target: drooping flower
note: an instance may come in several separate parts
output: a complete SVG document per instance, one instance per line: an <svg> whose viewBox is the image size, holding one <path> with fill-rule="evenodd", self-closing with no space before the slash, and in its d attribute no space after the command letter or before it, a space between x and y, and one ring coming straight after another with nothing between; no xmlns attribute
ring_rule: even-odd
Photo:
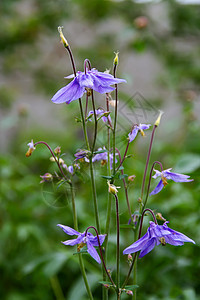
<svg viewBox="0 0 200 300"><path fill-rule="evenodd" d="M99 161L101 161L101 165L105 165L108 161L108 152L105 147L105 146L102 148L98 148L98 150L100 153L95 154L92 159L92 162ZM113 153L109 153L110 162L110 166L112 170L113 160ZM86 156L84 161L89 162L89 160ZM115 156L115 163L117 163L117 159ZM117 152L116 155L118 155ZM101 151L103 152L100 152Z"/></svg>
<svg viewBox="0 0 200 300"><path fill-rule="evenodd" d="M49 182L53 180L53 175L50 173L45 173L44 175L40 175L40 177L43 179L39 182L41 183L45 182Z"/></svg>
<svg viewBox="0 0 200 300"><path fill-rule="evenodd" d="M129 143L133 141L137 135L139 131L143 137L144 136L145 136L144 130L149 129L149 127L152 125L150 124L138 124L140 125L135 125L132 130L128 135L129 139Z"/></svg>
<svg viewBox="0 0 200 300"><path fill-rule="evenodd" d="M181 246L186 242L191 242L195 244L193 240L189 238L185 235L170 228L167 225L168 222L166 222L162 225L155 224L154 222L150 221L150 225L145 235L128 247L123 251L123 254L127 254L134 253L140 251L141 251L139 256L140 258L147 254L157 245L162 244L164 247L167 243L176 246Z"/></svg>
<svg viewBox="0 0 200 300"><path fill-rule="evenodd" d="M88 231L86 235L85 236L85 232L81 233L77 231L70 227L63 225L59 224L56 226L58 226L67 234L71 236L76 235L77 235L77 238L69 240L62 242L64 245L75 246L73 245L78 245L78 252L83 246L87 245L87 251L100 265L101 261L101 260L95 248L93 247L98 246L99 246L98 242L98 238ZM102 245L104 241L106 235L105 234L103 235L99 235L100 245Z"/></svg>
<svg viewBox="0 0 200 300"><path fill-rule="evenodd" d="M72 101L76 100L82 97L83 95L87 90L88 89L92 89L102 94L112 92L115 88L110 85L126 82L126 80L117 78L115 78L110 74L99 72L97 69L93 68L94 69L88 70L85 72L78 71L75 78L67 85L59 90L53 97L51 100L55 103L58 104L66 102L68 104ZM72 78L71 74L70 76L66 77L67 78Z"/></svg>
<svg viewBox="0 0 200 300"><path fill-rule="evenodd" d="M98 108L99 109L95 110L97 116L102 119L103 122L106 123L109 121L110 124L111 122L110 112L104 111L104 109ZM90 122L91 121L90 117L94 115L94 111L90 110L92 111L89 111L87 118L89 118Z"/></svg>
<svg viewBox="0 0 200 300"><path fill-rule="evenodd" d="M187 179L191 177L190 176L182 174L170 172L170 170L173 168L168 168L170 169L164 170L161 172L157 170L154 169L155 173L156 172L154 176L152 176L155 180L157 177L161 177L161 179L156 187L150 194L150 195L154 195L160 192L163 188L165 186L168 184L167 181L167 179L170 179L174 181L175 182L190 182L194 180L192 179Z"/></svg>
<svg viewBox="0 0 200 300"><path fill-rule="evenodd" d="M81 150L83 149L80 150L73 155L77 158L75 159L78 160L84 158L88 155L88 151L86 150Z"/></svg>
<svg viewBox="0 0 200 300"><path fill-rule="evenodd" d="M27 152L26 153L26 157L27 157L31 156L32 152L36 149L34 145L33 138L30 143L27 144L27 145L29 148Z"/></svg>

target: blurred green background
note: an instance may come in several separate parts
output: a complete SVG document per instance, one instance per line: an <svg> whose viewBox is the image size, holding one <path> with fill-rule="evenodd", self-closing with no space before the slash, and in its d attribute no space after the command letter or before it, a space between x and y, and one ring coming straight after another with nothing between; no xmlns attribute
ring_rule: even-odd
<svg viewBox="0 0 200 300"><path fill-rule="evenodd" d="M154 122L159 109L166 111L156 134L151 161L160 160L166 169L172 167L174 171L190 175L196 180L190 184L171 184L158 195L150 198L148 206L163 214L170 223L171 228L184 233L196 241L196 245L187 244L182 247L158 247L138 262L138 296L140 300L176 299L191 300L200 299L200 253L199 249L200 235L199 193L200 147L199 121L200 107L200 5L186 5L173 1L148 1L148 3L138 3L143 1L64 0L0 0L0 68L0 203L0 299L11 300L64 300L87 299L78 264L77 256L73 255L75 249L63 246L60 241L68 238L55 224L59 223L73 227L69 186L58 189L56 185L46 183L41 185L39 176L57 169L49 160L50 155L45 147L39 146L29 159L25 157L26 145L31 139L35 141L44 140L54 148L60 144L67 164L72 164L75 151L84 145L80 123L75 123L75 117L79 117L78 104L75 100L71 105L55 105L50 100L57 90L67 83L64 77L72 73L69 58L59 39L57 27L61 25L74 53L78 70L83 70L83 59L89 58L93 66L101 71L111 69L115 51L120 51L120 63L118 69L118 77L127 79L127 84L121 84L119 96L119 120L117 140L122 153L125 146L127 134L130 130L132 123ZM129 151L135 156L125 162L127 175L137 175L133 185L129 188L132 211L136 209L150 136L149 132L146 139L138 138ZM83 180L75 177L75 188L80 231L84 231L86 227L95 224L88 171L86 168ZM96 164L96 175L102 232L105 226L105 209L107 201L107 183L100 175L106 175L106 167L101 167ZM101 287L98 283L101 278L101 268L86 254L84 259L90 282L96 299L101 299ZM113 205L109 253L109 268L114 271L115 215ZM121 224L127 223L128 217L123 189L119 191ZM132 233L127 229L121 229L121 251L133 242ZM105 129L101 127L97 146L103 146L105 141ZM121 256L122 280L128 269L126 258ZM105 106L104 98L98 95L97 100L100 106ZM116 299L111 292L109 299ZM123 185L120 180L116 185ZM124 295L123 299L130 298Z"/></svg>

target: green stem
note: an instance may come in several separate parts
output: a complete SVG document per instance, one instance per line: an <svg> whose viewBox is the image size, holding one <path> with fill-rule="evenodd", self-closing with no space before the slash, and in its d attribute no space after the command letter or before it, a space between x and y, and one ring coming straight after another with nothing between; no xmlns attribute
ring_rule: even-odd
<svg viewBox="0 0 200 300"><path fill-rule="evenodd" d="M120 231L119 224L120 226L119 221L119 203L117 195L115 193L114 197L115 195L116 207L116 217L117 233L117 246L116 259L116 263L117 279L116 286L119 293L120 281L120 271L119 267L120 261L120 252L119 235Z"/></svg>
<svg viewBox="0 0 200 300"><path fill-rule="evenodd" d="M82 255L83 254L79 254L79 263L81 271L85 285L88 295L89 299L92 300L93 300L92 292L91 292L87 278L86 274L83 260ZM76 209L75 202L75 197L73 185L71 183L70 187L71 189L72 206L73 216L74 224L74 228L77 232L78 230L78 225Z"/></svg>
<svg viewBox="0 0 200 300"><path fill-rule="evenodd" d="M93 195L94 208L95 214L96 226L99 233L100 235L100 225L98 209L97 196L96 192L96 188L94 174L94 170L93 166L92 157L89 158L90 164L90 169L91 179Z"/></svg>
<svg viewBox="0 0 200 300"><path fill-rule="evenodd" d="M113 152L113 175L115 175L115 156L116 152L115 148L116 136L117 120L117 116L118 104L118 87L116 83L115 85L115 114L114 118L113 135L113 146L112 144ZM117 65L114 65L113 74L115 78L116 76L116 71Z"/></svg>

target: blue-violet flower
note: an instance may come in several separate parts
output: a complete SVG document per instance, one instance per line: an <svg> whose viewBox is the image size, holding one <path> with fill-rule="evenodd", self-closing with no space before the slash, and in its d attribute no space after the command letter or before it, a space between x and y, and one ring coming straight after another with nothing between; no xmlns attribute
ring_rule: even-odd
<svg viewBox="0 0 200 300"><path fill-rule="evenodd" d="M133 141L137 135L139 131L143 137L144 136L145 136L144 130L149 129L149 127L152 125L150 124L138 124L140 125L135 125L132 130L128 135L129 139L129 143Z"/></svg>
<svg viewBox="0 0 200 300"><path fill-rule="evenodd" d="M106 123L109 121L110 124L111 122L110 112L104 111L104 109L98 108L99 109L95 110L97 116L102 119L103 122ZM92 117L94 115L94 111L89 111L87 118L89 118L89 122L90 121L92 120L88 117Z"/></svg>
<svg viewBox="0 0 200 300"><path fill-rule="evenodd" d="M161 172L157 170L154 169L155 173L156 172L154 176L152 176L155 180L157 177L161 177L161 179L156 187L150 194L150 195L154 195L160 192L163 188L165 186L168 184L167 181L167 179L170 179L174 181L175 182L190 182L194 180L192 179L187 179L191 177L190 176L182 174L170 172L170 170L173 168L168 168L170 169L164 170Z"/></svg>
<svg viewBox="0 0 200 300"><path fill-rule="evenodd" d="M134 253L140 251L141 251L139 256L140 258L147 254L157 245L161 244L165 247L166 243L176 246L181 246L186 242L191 242L195 244L193 240L189 238L185 235L170 228L167 225L168 222L166 222L162 225L155 224L154 222L150 221L150 225L148 229L146 234L123 251L123 254L127 254Z"/></svg>
<svg viewBox="0 0 200 300"><path fill-rule="evenodd" d="M101 162L102 167L104 165L108 162L108 152L105 147L105 146L102 148L98 148L98 151L103 151L105 152L98 153L92 158L92 162L98 161L102 161ZM109 153L110 162L110 166L112 170L113 160L113 153ZM86 156L84 161L89 162L89 160ZM117 159L115 156L115 163L117 163ZM117 152L116 155L118 155Z"/></svg>
<svg viewBox="0 0 200 300"><path fill-rule="evenodd" d="M93 247L98 246L99 246L98 242L98 238L88 231L86 235L85 236L85 232L81 233L77 231L70 227L63 225L59 224L56 226L58 226L67 234L72 236L73 235L77 235L77 238L75 239L67 240L63 242L61 242L65 245L73 246L77 244L79 245L78 248L78 252L86 243L87 247L87 252L99 263L101 263L101 260L95 248ZM104 241L106 234L102 235L99 235L99 238L100 244L101 246Z"/></svg>
<svg viewBox="0 0 200 300"><path fill-rule="evenodd" d="M78 71L75 78L67 85L59 90L53 97L51 100L55 103L58 104L66 102L68 104L72 101L73 101L82 97L83 95L87 90L88 89L92 89L102 94L112 92L115 88L110 85L126 82L126 80L117 78L115 78L110 74L100 72L96 69L94 68L90 70L87 70L86 74L85 72ZM69 75L71 76L69 76L65 78L70 78L73 76Z"/></svg>

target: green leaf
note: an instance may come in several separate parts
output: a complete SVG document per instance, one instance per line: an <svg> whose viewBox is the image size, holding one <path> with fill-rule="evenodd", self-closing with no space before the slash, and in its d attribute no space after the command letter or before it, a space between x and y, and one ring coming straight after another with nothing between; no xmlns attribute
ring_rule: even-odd
<svg viewBox="0 0 200 300"><path fill-rule="evenodd" d="M124 289L128 290L132 290L132 291L138 288L140 286L136 285L129 285L124 287L126 288Z"/></svg>
<svg viewBox="0 0 200 300"><path fill-rule="evenodd" d="M108 152L106 149L102 149L104 150L95 151L94 154L96 154Z"/></svg>
<svg viewBox="0 0 200 300"><path fill-rule="evenodd" d="M107 176L101 175L101 177L108 180L112 180L113 178L113 176Z"/></svg>
<svg viewBox="0 0 200 300"><path fill-rule="evenodd" d="M133 225L129 224L122 224L121 223L120 228L128 228L135 229L135 227Z"/></svg>
<svg viewBox="0 0 200 300"><path fill-rule="evenodd" d="M181 157L176 165L174 169L174 172L187 173L191 173L195 171L199 168L200 168L200 155L196 154L189 153L182 156Z"/></svg>
<svg viewBox="0 0 200 300"><path fill-rule="evenodd" d="M129 176L126 174L119 174L119 177L118 177L120 180L125 178Z"/></svg>

